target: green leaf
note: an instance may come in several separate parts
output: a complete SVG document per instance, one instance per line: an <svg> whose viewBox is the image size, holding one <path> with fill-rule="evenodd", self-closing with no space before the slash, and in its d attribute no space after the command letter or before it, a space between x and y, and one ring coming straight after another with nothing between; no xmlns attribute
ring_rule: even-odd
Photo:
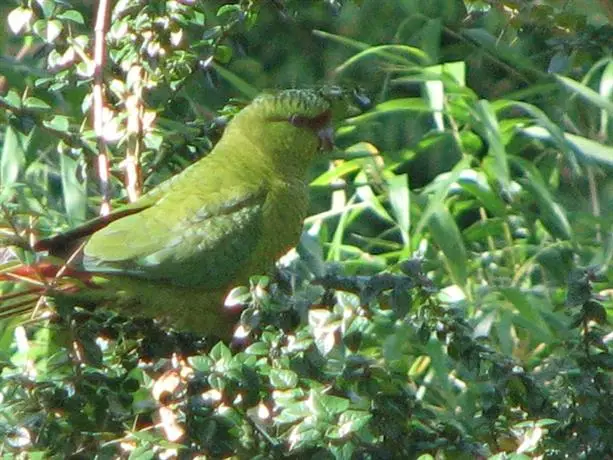
<svg viewBox="0 0 613 460"><path fill-rule="evenodd" d="M369 57L378 57L400 66L407 67L411 67L416 63L424 64L430 61L429 57L421 50L414 47L403 45L381 45L379 46L371 46L358 53L347 60L335 69L335 73L339 74L343 72L348 68Z"/></svg>
<svg viewBox="0 0 613 460"><path fill-rule="evenodd" d="M18 109L22 108L22 102L21 98L19 94L16 90L11 88L6 95L6 96L1 98L1 100L11 107L14 108Z"/></svg>
<svg viewBox="0 0 613 460"><path fill-rule="evenodd" d="M29 97L24 100L23 104L25 108L32 109L41 109L45 110L51 108L51 106L44 101L38 98L34 97Z"/></svg>
<svg viewBox="0 0 613 460"><path fill-rule="evenodd" d="M346 120L346 123L355 124L363 123L372 119L388 113L407 112L416 112L431 113L431 107L421 98L400 98L384 102L375 106L373 109L368 112Z"/></svg>
<svg viewBox="0 0 613 460"><path fill-rule="evenodd" d="M545 342L552 340L552 334L549 326L544 320L538 307L538 303L533 301L525 294L517 288L503 288L501 291L516 309L524 320L523 325L531 330L538 339Z"/></svg>
<svg viewBox="0 0 613 460"><path fill-rule="evenodd" d="M81 180L79 177L81 171L80 167L81 163L66 154L60 154L60 161L63 197L65 209L70 223L74 226L85 221L87 214L87 201L86 180L84 176Z"/></svg>
<svg viewBox="0 0 613 460"><path fill-rule="evenodd" d="M147 443L137 447L133 450L130 453L128 460L151 460L157 457L154 448Z"/></svg>
<svg viewBox="0 0 613 460"><path fill-rule="evenodd" d="M150 132L143 138L146 148L157 151L160 150L164 141L164 137L162 134L155 132Z"/></svg>
<svg viewBox="0 0 613 460"><path fill-rule="evenodd" d="M275 421L280 424L291 423L301 420L308 416L312 415L312 411L305 402L301 401L301 402L287 404L284 408L282 405L282 409L279 415L275 417Z"/></svg>
<svg viewBox="0 0 613 460"><path fill-rule="evenodd" d="M567 77L559 75L555 75L556 79L567 88L588 102L608 112L609 116L613 116L613 103L600 95L600 94L587 86L580 83Z"/></svg>
<svg viewBox="0 0 613 460"><path fill-rule="evenodd" d="M211 65L217 72L223 78L229 83L241 92L242 94L251 99L258 95L260 91L238 76L234 73L218 64L212 61Z"/></svg>
<svg viewBox="0 0 613 460"><path fill-rule="evenodd" d="M270 346L267 344L263 342L257 342L253 344L252 344L245 349L245 353L248 354L258 356L267 356L270 352Z"/></svg>
<svg viewBox="0 0 613 460"><path fill-rule="evenodd" d="M298 381L298 375L294 372L290 370L278 369L271 369L269 376L271 384L275 389L284 390L293 388L297 385Z"/></svg>
<svg viewBox="0 0 613 460"><path fill-rule="evenodd" d="M23 29L24 31L33 16L33 12L31 9L24 7L19 7L12 10L7 16L7 20L9 27L14 34L19 34Z"/></svg>
<svg viewBox="0 0 613 460"><path fill-rule="evenodd" d="M428 222L428 227L434 241L442 251L453 282L463 288L466 284L468 273L467 269L468 261L467 255L460 231L455 221L445 206L440 206L431 216Z"/></svg>
<svg viewBox="0 0 613 460"><path fill-rule="evenodd" d="M206 22L206 17L204 13L200 11L194 10L193 9L192 15L190 18L190 22L195 25L200 26L204 26ZM220 26L216 26L211 29L219 28L218 27ZM205 34L207 33L206 31Z"/></svg>
<svg viewBox="0 0 613 460"><path fill-rule="evenodd" d="M339 433L342 438L362 429L372 418L373 414L366 411L348 410L341 414L338 421L339 429Z"/></svg>
<svg viewBox="0 0 613 460"><path fill-rule="evenodd" d="M232 353L230 349L222 342L218 342L212 349L209 354L209 357L216 362L227 363L232 359Z"/></svg>
<svg viewBox="0 0 613 460"><path fill-rule="evenodd" d="M445 102L445 89L442 80L439 78L424 82L424 87L427 98L432 114L433 121L437 131L443 132L445 128L444 118L443 114ZM425 69L428 71L434 71L440 74L442 69L439 65Z"/></svg>
<svg viewBox="0 0 613 460"><path fill-rule="evenodd" d="M368 185L369 179L368 175L364 169L363 171L356 176L355 182L359 184L368 184L358 186L356 190L356 194L361 200L367 204L370 209L374 212L382 219L390 222L394 222L392 218L385 207L383 205L379 197L370 185Z"/></svg>
<svg viewBox="0 0 613 460"><path fill-rule="evenodd" d="M489 146L489 154L493 156L494 160L494 180L499 181L504 189L508 190L510 182L510 174L506 151L503 143L499 125L494 111L488 101L483 100L478 102L475 111L476 118L480 122Z"/></svg>
<svg viewBox="0 0 613 460"><path fill-rule="evenodd" d="M220 17L227 14L237 14L241 12L241 6L237 4L227 4L229 5L224 5L220 7L217 11L216 16Z"/></svg>
<svg viewBox="0 0 613 460"><path fill-rule="evenodd" d="M66 20L74 22L80 24L84 25L85 21L82 14L79 11L75 10L67 10L57 15L57 18Z"/></svg>
<svg viewBox="0 0 613 460"><path fill-rule="evenodd" d="M36 34L46 42L50 44L54 42L58 38L61 33L63 29L63 24L59 21L54 19L50 20L39 19L34 23L33 28Z"/></svg>
<svg viewBox="0 0 613 460"><path fill-rule="evenodd" d="M347 442L340 445L331 445L329 448L332 455L335 460L351 460L355 458L355 454L356 446L352 443Z"/></svg>
<svg viewBox="0 0 613 460"><path fill-rule="evenodd" d="M222 64L226 64L231 60L233 52L231 47L227 46L219 45L215 50L215 52L214 57L216 61Z"/></svg>
<svg viewBox="0 0 613 460"><path fill-rule="evenodd" d="M47 18L51 17L55 11L56 7L57 6L55 5L60 3L55 0L36 0L36 3L41 7L44 17Z"/></svg>
<svg viewBox="0 0 613 460"><path fill-rule="evenodd" d="M224 302L224 306L231 307L248 304L251 300L252 296L249 288L245 286L240 286L232 289L226 298Z"/></svg>
<svg viewBox="0 0 613 460"><path fill-rule="evenodd" d="M613 147L604 144L581 136L565 132L563 134L566 141L573 147L575 151L583 156L587 160L591 160L598 163L613 165ZM532 127L522 128L521 132L533 138L544 140L554 140L553 135L543 127L533 126Z"/></svg>
<svg viewBox="0 0 613 460"><path fill-rule="evenodd" d="M187 358L189 365L198 371L208 373L213 366L213 361L207 356L201 355L196 356L192 356Z"/></svg>
<svg viewBox="0 0 613 460"><path fill-rule="evenodd" d="M404 244L408 245L410 241L409 235L410 225L410 196L408 186L408 180L406 175L394 175L386 180L389 187L389 199L396 222L401 232Z"/></svg>
<svg viewBox="0 0 613 460"><path fill-rule="evenodd" d="M465 190L470 193L478 199L482 206L486 208L491 213L497 216L504 216L506 211L506 206L504 202L497 193L492 190L484 173L481 172L474 169L463 170L457 183Z"/></svg>
<svg viewBox="0 0 613 460"><path fill-rule="evenodd" d="M52 43L58 38L62 31L64 26L60 21L56 20L51 20L47 22L46 30L46 34L45 38L48 43Z"/></svg>
<svg viewBox="0 0 613 460"><path fill-rule="evenodd" d="M445 198L452 184L458 180L463 170L467 169L470 165L471 159L466 157L461 159L449 173L440 174L433 183L430 184L421 194L428 197L427 205L422 213L413 233L419 235L424 227L427 225L431 217L444 203Z"/></svg>
<svg viewBox="0 0 613 460"><path fill-rule="evenodd" d="M493 104L497 112L511 108L518 108L526 112L533 118L535 123L546 129L551 135L552 139L565 155L575 174L580 174L580 170L576 159L572 144L567 141L562 130L559 126L552 122L550 118L540 109L531 104L521 102L504 100L498 101ZM519 122L515 124L515 129L520 129L524 125Z"/></svg>
<svg viewBox="0 0 613 460"><path fill-rule="evenodd" d="M316 416L329 418L335 415L345 411L349 408L350 403L348 399L319 393L314 390L311 390L309 398L312 402L313 409Z"/></svg>
<svg viewBox="0 0 613 460"><path fill-rule="evenodd" d="M338 166L330 169L322 174L311 182L310 186L314 187L331 185L333 183L338 179L360 170L362 163L359 159L346 161ZM364 151L364 155L367 156L371 155L366 151Z"/></svg>
<svg viewBox="0 0 613 460"><path fill-rule="evenodd" d="M322 435L320 431L312 427L312 424L308 423L301 423L293 428L291 436L292 440L290 444L290 451L299 451L304 448L317 442L321 439Z"/></svg>
<svg viewBox="0 0 613 460"><path fill-rule="evenodd" d="M28 138L22 133L16 130L11 125L7 125L4 140L2 152L2 156L0 160L0 183L3 196L11 186L14 185L23 174L25 169L27 144L29 143Z"/></svg>
<svg viewBox="0 0 613 460"><path fill-rule="evenodd" d="M474 242L481 243L485 241L489 237L503 238L505 230L506 222L503 218L489 218L486 220L480 220L463 230L464 237L468 243Z"/></svg>
<svg viewBox="0 0 613 460"><path fill-rule="evenodd" d="M521 158L515 157L511 157L512 162L516 165L523 171L524 177L518 180L527 191L538 207L540 212L539 217L541 221L553 236L565 240L571 239L572 230L565 211L554 199L551 193L543 182L539 172L533 164Z"/></svg>
<svg viewBox="0 0 613 460"><path fill-rule="evenodd" d="M70 124L69 123L69 118L65 116L59 115L55 115L51 120L43 122L43 125L54 130L62 132L68 132Z"/></svg>

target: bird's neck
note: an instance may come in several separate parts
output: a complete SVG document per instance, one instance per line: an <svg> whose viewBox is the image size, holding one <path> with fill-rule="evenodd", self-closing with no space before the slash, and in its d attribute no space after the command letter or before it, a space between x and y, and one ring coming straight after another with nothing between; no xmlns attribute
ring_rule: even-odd
<svg viewBox="0 0 613 460"><path fill-rule="evenodd" d="M219 145L224 144L222 148L218 149L219 154L218 161L230 163L234 169L242 169L248 175L255 174L264 177L273 177L290 182L297 179L301 180L305 177L309 162L305 160L308 154L296 151L287 140L279 139L272 142L258 142L253 138L256 133L241 131L229 133L220 140Z"/></svg>

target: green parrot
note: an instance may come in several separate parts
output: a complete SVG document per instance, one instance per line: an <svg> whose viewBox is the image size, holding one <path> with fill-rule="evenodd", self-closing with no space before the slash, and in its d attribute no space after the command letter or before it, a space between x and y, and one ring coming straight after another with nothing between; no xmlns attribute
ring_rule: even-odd
<svg viewBox="0 0 613 460"><path fill-rule="evenodd" d="M63 268L63 275L74 281L62 289L46 288L43 294L72 296L76 301L107 305L128 315L156 318L171 328L224 338L231 338L236 318L228 317L222 301L232 286L247 282L249 275L267 273L280 256L298 242L308 203L307 169L321 150L331 146L331 122L345 112L347 105L346 91L327 88L316 90L289 90L259 96L237 114L228 125L220 141L208 155L150 191L134 202L67 232L39 242L34 249L67 256L67 248L74 248L76 241L85 241L80 261ZM2 279L43 276L51 281L62 265L44 262L34 266L22 266ZM7 302L0 312L12 310Z"/></svg>

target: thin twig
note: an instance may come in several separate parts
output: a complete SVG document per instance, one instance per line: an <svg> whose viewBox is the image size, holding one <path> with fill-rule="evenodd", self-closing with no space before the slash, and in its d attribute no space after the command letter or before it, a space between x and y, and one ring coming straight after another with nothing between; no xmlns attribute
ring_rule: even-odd
<svg viewBox="0 0 613 460"><path fill-rule="evenodd" d="M135 66L129 71L134 73L133 83L131 89L132 94L126 99L128 145L125 162L125 183L130 203L136 201L140 194L142 181L141 172L139 165L142 148L143 126L144 107L143 104L143 85L142 80L144 70L139 66Z"/></svg>
<svg viewBox="0 0 613 460"><path fill-rule="evenodd" d="M445 26L444 31L457 40L468 44L482 52L483 52L483 56L493 63L506 71L511 75L513 75L524 84L529 84L533 83L532 78L525 74L529 73L541 79L548 78L547 74L537 69L533 69L531 68L518 70L504 61L489 50L484 48L478 41L465 34L459 33Z"/></svg>
<svg viewBox="0 0 613 460"><path fill-rule="evenodd" d="M599 195L593 166L587 166L587 175L590 193L590 199L592 206L592 212L595 217L599 218L601 214ZM595 227L596 231L596 242L601 243L602 239L600 223L597 223Z"/></svg>
<svg viewBox="0 0 613 460"><path fill-rule="evenodd" d="M104 80L103 72L106 59L105 34L107 28L110 9L110 0L99 0L95 27L94 68L93 107L92 105L94 130L97 139L98 153L97 160L99 180L102 198L100 215L108 215L110 212L110 188L109 184L110 170L109 162L104 134L104 122L103 118L104 100L104 95L103 86Z"/></svg>

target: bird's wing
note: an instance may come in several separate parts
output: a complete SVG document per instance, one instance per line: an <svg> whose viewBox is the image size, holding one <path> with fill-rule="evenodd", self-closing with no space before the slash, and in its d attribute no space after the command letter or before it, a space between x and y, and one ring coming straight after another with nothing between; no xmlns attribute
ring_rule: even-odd
<svg viewBox="0 0 613 460"><path fill-rule="evenodd" d="M120 218L94 234L84 248L84 267L89 271L124 274L154 280L159 280L182 286L199 286L205 288L216 289L225 287L243 267L260 240L262 225L262 214L267 195L267 188L242 185L234 185L223 189L198 191L171 192L159 199L154 205L139 212Z"/></svg>
<svg viewBox="0 0 613 460"><path fill-rule="evenodd" d="M177 183L184 181L189 180L188 174L193 174L194 167L188 167L184 172L165 181L135 201L127 204L117 209L106 215L100 216L90 220L76 227L48 238L40 240L35 244L34 249L38 251L49 251L50 254L62 257L68 257L73 251L77 249L81 241L85 238L91 236L105 227L118 220L133 214L139 213L157 203L167 194L178 188Z"/></svg>
<svg viewBox="0 0 613 460"><path fill-rule="evenodd" d="M97 217L69 230L41 240L37 241L34 247L36 251L49 251L51 255L69 254L76 249L80 241L84 238L88 237L113 222L126 216L139 212L151 206L155 203L156 200L145 196L137 201L121 207L107 215Z"/></svg>

